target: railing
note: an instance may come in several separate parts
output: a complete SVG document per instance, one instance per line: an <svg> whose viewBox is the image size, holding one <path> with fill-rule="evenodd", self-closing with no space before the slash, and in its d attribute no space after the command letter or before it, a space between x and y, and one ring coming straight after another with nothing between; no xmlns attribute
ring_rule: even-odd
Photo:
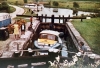
<svg viewBox="0 0 100 68"><path fill-rule="evenodd" d="M81 22L84 21L82 20L87 18L85 17L73 17L67 16L69 17L64 17L64 14L63 16L59 15L59 17L53 16L55 15L49 16L46 15L48 14L44 15L42 14L40 17L38 14L34 16L30 15L18 15L16 16L23 17L35 17L39 19L41 23L42 21L43 23L43 20L44 18L46 23L47 21L47 19L51 19L51 23L54 23L54 20L57 19L59 20L59 23L61 23L60 20L63 20L63 23L67 23L66 22L70 20L68 19L81 19Z"/></svg>

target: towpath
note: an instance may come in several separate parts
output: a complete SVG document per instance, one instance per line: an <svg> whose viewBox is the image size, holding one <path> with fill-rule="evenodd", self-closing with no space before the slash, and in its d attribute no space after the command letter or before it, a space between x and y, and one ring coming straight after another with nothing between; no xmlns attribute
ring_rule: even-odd
<svg viewBox="0 0 100 68"><path fill-rule="evenodd" d="M16 14L23 14L24 13L24 9L17 6L11 5L9 6L13 6L16 10L15 12L11 13L10 12L11 19L11 23L14 23L14 19L16 16ZM8 39L4 41L0 40L0 52L1 52L5 49L7 44L11 41L13 40L9 37Z"/></svg>

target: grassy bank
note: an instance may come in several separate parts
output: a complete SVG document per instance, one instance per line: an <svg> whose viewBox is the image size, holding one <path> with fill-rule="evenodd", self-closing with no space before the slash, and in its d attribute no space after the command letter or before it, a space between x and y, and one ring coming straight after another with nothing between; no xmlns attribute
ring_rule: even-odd
<svg viewBox="0 0 100 68"><path fill-rule="evenodd" d="M80 22L80 20L73 20L72 23L74 26L79 32L83 38L84 38L91 48L91 50L92 48L94 52L98 54L100 54L100 45L99 47L100 43L100 18L94 18L87 20L83 20L83 22Z"/></svg>
<svg viewBox="0 0 100 68"><path fill-rule="evenodd" d="M14 7L10 6L10 13L14 12L16 9Z"/></svg>

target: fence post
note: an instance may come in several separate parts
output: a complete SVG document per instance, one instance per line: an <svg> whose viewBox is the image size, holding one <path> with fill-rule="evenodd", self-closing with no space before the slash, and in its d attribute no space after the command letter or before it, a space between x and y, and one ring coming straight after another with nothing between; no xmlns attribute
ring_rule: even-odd
<svg viewBox="0 0 100 68"><path fill-rule="evenodd" d="M63 17L63 23L65 24L64 14Z"/></svg>
<svg viewBox="0 0 100 68"><path fill-rule="evenodd" d="M81 17L81 22L83 22L83 19Z"/></svg>
<svg viewBox="0 0 100 68"><path fill-rule="evenodd" d="M54 21L54 15L52 15L51 20L50 26L50 30L53 30L55 28L53 27Z"/></svg>
<svg viewBox="0 0 100 68"><path fill-rule="evenodd" d="M61 16L59 14L59 24L60 22L60 18Z"/></svg>
<svg viewBox="0 0 100 68"><path fill-rule="evenodd" d="M51 23L54 24L54 15L52 15L51 19Z"/></svg>
<svg viewBox="0 0 100 68"><path fill-rule="evenodd" d="M36 14L37 19L38 18L38 14Z"/></svg>
<svg viewBox="0 0 100 68"><path fill-rule="evenodd" d="M66 17L65 22L68 22L68 18L67 19Z"/></svg>
<svg viewBox="0 0 100 68"><path fill-rule="evenodd" d="M40 18L40 22L43 22L43 13Z"/></svg>
<svg viewBox="0 0 100 68"><path fill-rule="evenodd" d="M45 16L45 23L47 18L47 13Z"/></svg>

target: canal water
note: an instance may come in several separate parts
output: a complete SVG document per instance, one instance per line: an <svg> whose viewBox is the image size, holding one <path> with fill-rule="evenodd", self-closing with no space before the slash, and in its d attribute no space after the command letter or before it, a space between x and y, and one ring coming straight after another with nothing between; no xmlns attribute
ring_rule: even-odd
<svg viewBox="0 0 100 68"><path fill-rule="evenodd" d="M43 10L38 12L38 15L41 16L43 14L44 17L46 15L51 17L53 14L55 17L59 17L60 14L60 18L61 17L65 16L63 17L69 17L70 16L71 17L76 16L74 15L73 14L73 10L60 8L56 8L58 9L58 12L53 12L53 9L55 8L45 8L45 6ZM78 14L77 15L79 16L83 15L81 14L88 15L92 13L88 12L78 11ZM56 18L54 22L56 23L59 23L59 20L57 19ZM46 21L49 22L51 22L51 19L47 19ZM60 23L63 23L63 20L60 20ZM45 18L44 20L43 18L43 22L45 22Z"/></svg>

